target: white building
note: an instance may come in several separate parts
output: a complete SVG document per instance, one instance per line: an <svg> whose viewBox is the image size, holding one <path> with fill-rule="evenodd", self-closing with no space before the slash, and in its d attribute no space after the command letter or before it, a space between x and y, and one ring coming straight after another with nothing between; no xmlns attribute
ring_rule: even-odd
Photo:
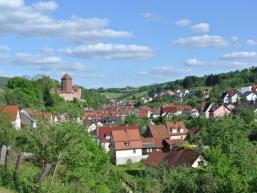
<svg viewBox="0 0 257 193"><path fill-rule="evenodd" d="M127 130L116 130L112 131L110 148L112 153L113 162L117 165L125 164L130 163L134 163L139 162L144 158L142 152L142 142L140 134L138 129L131 129Z"/></svg>
<svg viewBox="0 0 257 193"><path fill-rule="evenodd" d="M238 99L238 94L234 92L224 92L221 97L221 99L222 99L224 104L231 103L236 103Z"/></svg>
<svg viewBox="0 0 257 193"><path fill-rule="evenodd" d="M251 91L246 91L248 92L244 92L244 93L240 95L240 99L246 99L248 101L256 101L257 97L257 94L255 92Z"/></svg>

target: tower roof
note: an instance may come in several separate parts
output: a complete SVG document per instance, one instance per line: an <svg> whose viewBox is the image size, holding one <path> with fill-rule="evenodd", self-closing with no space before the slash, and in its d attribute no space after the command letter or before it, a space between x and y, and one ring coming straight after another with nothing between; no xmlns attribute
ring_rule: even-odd
<svg viewBox="0 0 257 193"><path fill-rule="evenodd" d="M72 80L72 77L68 74L66 73L62 78L62 80Z"/></svg>

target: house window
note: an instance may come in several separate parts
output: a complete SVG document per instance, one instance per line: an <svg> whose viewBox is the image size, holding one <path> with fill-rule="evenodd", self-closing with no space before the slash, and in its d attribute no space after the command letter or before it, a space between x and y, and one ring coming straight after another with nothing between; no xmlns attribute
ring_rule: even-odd
<svg viewBox="0 0 257 193"><path fill-rule="evenodd" d="M133 153L135 154L136 153L136 149L133 149Z"/></svg>
<svg viewBox="0 0 257 193"><path fill-rule="evenodd" d="M124 142L125 147L126 146L129 146L129 142Z"/></svg>
<svg viewBox="0 0 257 193"><path fill-rule="evenodd" d="M173 130L172 128L172 133L177 133L177 129L175 127Z"/></svg>

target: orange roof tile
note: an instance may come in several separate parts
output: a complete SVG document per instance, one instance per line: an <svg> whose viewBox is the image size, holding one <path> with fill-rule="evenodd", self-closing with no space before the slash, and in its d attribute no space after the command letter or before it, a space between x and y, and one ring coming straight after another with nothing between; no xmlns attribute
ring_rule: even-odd
<svg viewBox="0 0 257 193"><path fill-rule="evenodd" d="M17 114L19 110L19 106L17 105L6 105L1 107L1 111L5 112L6 113L7 113L11 120L11 121L15 121L17 117Z"/></svg>
<svg viewBox="0 0 257 193"><path fill-rule="evenodd" d="M114 146L115 150L135 149L142 148L142 142L140 134L138 129L133 129L129 130L116 130L112 131L112 137L114 144Z"/></svg>

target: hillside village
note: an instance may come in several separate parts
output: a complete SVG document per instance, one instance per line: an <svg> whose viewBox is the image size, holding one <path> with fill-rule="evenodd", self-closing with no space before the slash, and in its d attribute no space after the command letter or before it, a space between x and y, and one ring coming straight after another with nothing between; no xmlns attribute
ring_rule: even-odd
<svg viewBox="0 0 257 193"><path fill-rule="evenodd" d="M97 109L90 107L87 102L87 98L82 99L82 92L80 87L73 84L72 78L69 74L65 74L62 78L58 88L51 89L50 94L60 97L58 100L64 100L62 104L71 104L66 107L67 111L63 110L58 113L51 108L43 110L36 108L27 107L22 104L1 104L0 111L5 117L5 121L9 120L12 125L8 130L14 129L19 133L24 131L28 132L28 127L35 131L39 128L44 128L42 121L51 128L56 126L67 127L61 124L75 124L74 126L70 125L71 131L77 127L81 127L93 143L101 149L102 155L110 155L109 161L113 167L122 167L123 165L130 168L138 164L142 167L147 168L161 168L164 163L167 170L174 170L182 167L199 169L211 167L212 162L206 153L213 144L212 140L209 137L215 136L210 129L219 124L222 128L218 128L221 135L225 126L229 128L227 132L233 131L233 122L242 126L253 127L252 124L256 124L256 119L257 107L256 103L257 95L257 84L251 83L238 89L233 88L229 88L219 93L218 98L213 98L213 93L210 89L192 88L186 88L164 90L141 97L137 99L124 101L114 98L108 98L107 102ZM3 140L1 151L0 163L4 168L10 162L16 163L16 168L21 168L25 161L33 158L33 148L29 151L22 151L18 145L13 152L12 147ZM44 164L42 173L38 179L36 184L43 184L45 178L51 177L51 168ZM255 126L246 133L251 133L251 141L256 139ZM131 183L125 180L127 189L131 190L135 188ZM78 113L71 113L70 109L73 108L73 102L78 108ZM163 102L151 105L152 102L161 100ZM189 99L197 99L197 102L188 102ZM8 81L9 90L12 79ZM29 150L29 146L24 149ZM0 126L1 129L6 126ZM48 144L45 144L47 149Z"/></svg>
<svg viewBox="0 0 257 193"><path fill-rule="evenodd" d="M197 135L201 128L186 128L183 117L191 118L203 117L207 119L216 119L235 114L246 108L251 109L257 114L257 107L256 103L257 95L257 83L240 88L240 91L231 90L225 91L220 94L219 103L209 102L210 94L206 90L202 95L202 103L194 107L187 105L177 105L173 103L168 103L158 107L151 108L147 106L147 103L165 96L174 97L176 101L183 101L185 97L196 96L198 90L195 88L179 90L166 90L156 94L152 97L143 97L138 101L133 100L126 102L122 102L111 98L111 103L105 105L99 110L91 110L85 107L85 111L76 117L70 117L68 113L56 114L39 111L38 109L20 108L19 105L5 105L1 107L1 111L7 113L11 119L13 126L17 129L21 129L25 127L30 126L35 128L37 119L44 119L54 123L75 120L77 123L85 125L88 129L89 134L99 142L107 152L112 152L114 164L126 164L129 162L135 163L145 159L154 151L169 152L178 143L183 144L188 143L187 138L192 135ZM67 101L71 101L75 99L80 100L82 95L76 93L80 88L72 85L72 77L66 73L61 80L61 87L58 94ZM127 124L126 119L132 116L148 120L149 124L145 126L145 131L142 131L141 125L137 122L133 125ZM173 121L173 117L182 117L179 121ZM142 102L143 105L138 106L138 102ZM164 124L158 123L160 120Z"/></svg>

